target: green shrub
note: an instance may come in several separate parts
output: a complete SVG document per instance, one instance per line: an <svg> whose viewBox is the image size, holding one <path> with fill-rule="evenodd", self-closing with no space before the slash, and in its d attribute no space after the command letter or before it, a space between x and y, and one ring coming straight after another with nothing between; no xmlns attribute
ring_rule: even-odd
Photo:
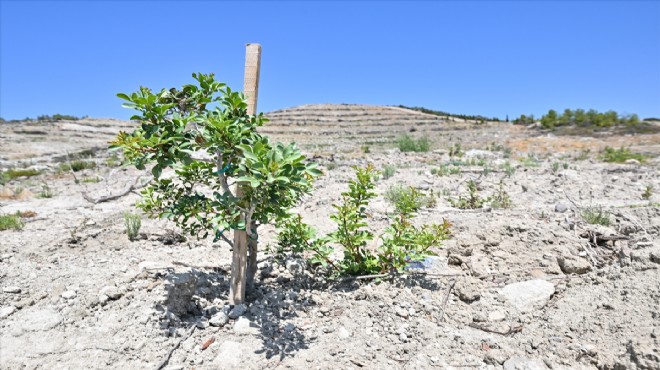
<svg viewBox="0 0 660 370"><path fill-rule="evenodd" d="M78 172L87 169L91 169L96 168L96 163L92 161L76 160L73 161L69 163L61 163L59 167L60 172L61 171L71 171Z"/></svg>
<svg viewBox="0 0 660 370"><path fill-rule="evenodd" d="M431 170L431 174L439 176L446 176L456 174L460 174L461 172L460 168L459 168L455 166L451 166L448 164L444 164L439 167Z"/></svg>
<svg viewBox="0 0 660 370"><path fill-rule="evenodd" d="M401 152L428 152L430 149L430 142L427 137L423 137L415 139L407 135L403 135L397 140L398 146Z"/></svg>
<svg viewBox="0 0 660 370"><path fill-rule="evenodd" d="M584 221L590 224L594 224L606 226L610 225L609 213L605 211L599 207L588 207L581 210L580 214Z"/></svg>
<svg viewBox="0 0 660 370"><path fill-rule="evenodd" d="M647 185L642 195L642 198L647 200L651 198L653 194L653 186L649 185Z"/></svg>
<svg viewBox="0 0 660 370"><path fill-rule="evenodd" d="M367 154L371 152L370 149L371 148L367 145L365 145L361 147L363 153Z"/></svg>
<svg viewBox="0 0 660 370"><path fill-rule="evenodd" d="M560 167L560 163L558 162L553 162L551 165L551 169L553 174L556 174L558 171Z"/></svg>
<svg viewBox="0 0 660 370"><path fill-rule="evenodd" d="M128 212L124 213L124 221L126 232L128 236L129 240L133 241L137 239L141 225L141 219L139 215Z"/></svg>
<svg viewBox="0 0 660 370"><path fill-rule="evenodd" d="M476 183L472 180L467 181L467 194L464 196L460 194L458 199L449 198L448 200L453 207L461 209L477 209L482 208L484 203L488 201L488 198L482 198L478 195L478 191Z"/></svg>
<svg viewBox="0 0 660 370"><path fill-rule="evenodd" d="M504 171L508 178L509 177L510 177L515 173L516 169L511 163L507 161L501 167Z"/></svg>
<svg viewBox="0 0 660 370"><path fill-rule="evenodd" d="M384 179L388 179L392 177L396 172L396 167L392 165L385 165L383 168L383 170L381 172L383 176Z"/></svg>
<svg viewBox="0 0 660 370"><path fill-rule="evenodd" d="M462 152L461 145L460 143L456 143L452 145L449 150L449 156L452 157L456 156L457 157L462 157L464 153Z"/></svg>
<svg viewBox="0 0 660 370"><path fill-rule="evenodd" d="M10 181L19 177L30 177L37 176L41 174L41 172L35 169L9 169L0 173L0 185L3 185Z"/></svg>
<svg viewBox="0 0 660 370"><path fill-rule="evenodd" d="M53 193L51 189L47 183L45 183L42 185L42 189L38 196L41 198L51 198L53 197Z"/></svg>
<svg viewBox="0 0 660 370"><path fill-rule="evenodd" d="M397 213L412 213L416 212L423 207L432 207L435 203L435 197L432 195L426 195L414 187L408 186L395 185L388 188L385 194L385 198L394 206Z"/></svg>
<svg viewBox="0 0 660 370"><path fill-rule="evenodd" d="M645 162L645 157L641 154L632 152L629 148L622 147L618 149L616 149L609 147L605 147L600 157L603 161L607 162L616 163L622 163L627 160L632 159L636 160L640 162Z"/></svg>
<svg viewBox="0 0 660 370"><path fill-rule="evenodd" d="M490 199L492 207L498 209L506 209L511 208L512 204L509 194L504 190L504 185L501 179L498 189L495 193Z"/></svg>
<svg viewBox="0 0 660 370"><path fill-rule="evenodd" d="M15 215L0 215L0 231L12 229L17 230L17 231L22 229L24 225L21 219L19 211Z"/></svg>

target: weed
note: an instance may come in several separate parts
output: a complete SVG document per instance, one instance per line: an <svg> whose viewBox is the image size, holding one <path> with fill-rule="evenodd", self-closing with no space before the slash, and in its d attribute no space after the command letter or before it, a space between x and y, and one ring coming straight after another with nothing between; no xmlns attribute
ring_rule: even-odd
<svg viewBox="0 0 660 370"><path fill-rule="evenodd" d="M392 177L396 172L396 167L392 165L385 165L383 168L383 170L381 172L383 176L384 179L388 179Z"/></svg>
<svg viewBox="0 0 660 370"><path fill-rule="evenodd" d="M42 186L41 192L39 193L39 197L42 198L51 198L53 197L53 193L51 189L47 183L43 183Z"/></svg>
<svg viewBox="0 0 660 370"><path fill-rule="evenodd" d="M510 177L515 173L516 169L511 163L507 161L501 167L504 171L506 173L507 177Z"/></svg>
<svg viewBox="0 0 660 370"><path fill-rule="evenodd" d="M456 143L452 145L449 150L449 156L452 157L456 156L457 157L462 157L464 153L462 152L461 145L460 143Z"/></svg>
<svg viewBox="0 0 660 370"><path fill-rule="evenodd" d="M19 177L32 177L41 174L41 172L35 169L10 169L0 173L0 185L3 185L10 181Z"/></svg>
<svg viewBox="0 0 660 370"><path fill-rule="evenodd" d="M102 179L98 177L84 177L86 178L82 178L80 181L84 183L97 183L102 181Z"/></svg>
<svg viewBox="0 0 660 370"><path fill-rule="evenodd" d="M610 225L609 212L605 211L600 207L588 207L581 210L580 214L584 221L590 224L594 224L606 226Z"/></svg>
<svg viewBox="0 0 660 370"><path fill-rule="evenodd" d="M581 161L585 160L589 158L590 150L591 149L582 149L580 152L580 154L574 158L576 161Z"/></svg>
<svg viewBox="0 0 660 370"><path fill-rule="evenodd" d="M461 209L475 209L482 208L483 204L489 199L479 197L476 183L472 180L467 181L467 190L468 192L466 196L460 195L458 199L454 199L450 198L448 199L452 206Z"/></svg>
<svg viewBox="0 0 660 370"><path fill-rule="evenodd" d="M509 195L504 189L503 180L500 180L499 186L497 192L492 196L491 201L491 207L496 208L506 209L511 207L512 203Z"/></svg>
<svg viewBox="0 0 660 370"><path fill-rule="evenodd" d="M647 200L651 198L653 194L653 186L649 185L647 185L642 195L642 198Z"/></svg>
<svg viewBox="0 0 660 370"><path fill-rule="evenodd" d="M370 149L371 148L367 145L365 145L361 147L363 153L367 154L371 152Z"/></svg>
<svg viewBox="0 0 660 370"><path fill-rule="evenodd" d="M392 186L385 192L385 197L395 208L397 213L412 213L417 211L423 207L433 206L435 199L434 195L427 196L414 187L397 185L396 186Z"/></svg>
<svg viewBox="0 0 660 370"><path fill-rule="evenodd" d="M620 149L616 149L609 147L605 147L604 151L600 154L600 159L606 162L617 163L622 163L630 159L636 160L640 162L645 162L645 156L641 154L632 152L629 148L624 148L623 145Z"/></svg>
<svg viewBox="0 0 660 370"><path fill-rule="evenodd" d="M560 167L560 163L558 162L553 162L551 166L552 173L555 174L557 173Z"/></svg>
<svg viewBox="0 0 660 370"><path fill-rule="evenodd" d="M139 215L128 212L124 213L124 217L126 232L128 236L129 240L134 241L138 236L141 225L141 219Z"/></svg>
<svg viewBox="0 0 660 370"><path fill-rule="evenodd" d="M462 173L461 172L460 168L446 164L442 164L439 168L433 169L431 170L431 174L441 176L445 176Z"/></svg>
<svg viewBox="0 0 660 370"><path fill-rule="evenodd" d="M430 142L427 137L423 137L415 139L407 135L399 137L397 141L398 146L401 152L428 152L430 149Z"/></svg>
<svg viewBox="0 0 660 370"><path fill-rule="evenodd" d="M78 172L87 169L91 169L96 168L96 163L92 161L76 160L69 163L60 163L59 169L61 172L68 171Z"/></svg>
<svg viewBox="0 0 660 370"><path fill-rule="evenodd" d="M521 163L526 167L539 167L540 164L538 159L531 153L530 152L526 158L521 159Z"/></svg>
<svg viewBox="0 0 660 370"><path fill-rule="evenodd" d="M325 166L328 171L336 169L338 165L334 162L328 162Z"/></svg>
<svg viewBox="0 0 660 370"><path fill-rule="evenodd" d="M13 215L0 215L0 231L12 229L17 231L22 229L24 225L21 219L20 215L17 211L17 213Z"/></svg>
<svg viewBox="0 0 660 370"><path fill-rule="evenodd" d="M122 161L118 154L117 153L113 153L111 156L106 159L106 162L105 162L108 167L117 167L121 166L122 162Z"/></svg>

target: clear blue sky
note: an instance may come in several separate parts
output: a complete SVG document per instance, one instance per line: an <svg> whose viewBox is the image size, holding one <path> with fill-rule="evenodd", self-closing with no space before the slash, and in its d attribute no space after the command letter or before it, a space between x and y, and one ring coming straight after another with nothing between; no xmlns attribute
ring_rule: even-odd
<svg viewBox="0 0 660 370"><path fill-rule="evenodd" d="M257 42L263 45L259 111L267 111L309 103L348 103L421 106L456 113L503 117L532 113L538 116L549 109L580 108L636 113L643 117L660 116L660 2L605 1L423 2L220 2L132 1L44 2L0 0L0 116L8 120L53 113L128 118L132 112L122 108L116 92L132 92L142 85L156 89L174 87L191 82L191 72L211 72L235 89L241 89L245 43Z"/></svg>

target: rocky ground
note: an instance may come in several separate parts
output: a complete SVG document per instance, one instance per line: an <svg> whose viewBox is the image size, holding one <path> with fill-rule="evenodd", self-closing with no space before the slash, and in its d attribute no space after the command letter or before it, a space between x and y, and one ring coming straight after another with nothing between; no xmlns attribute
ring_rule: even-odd
<svg viewBox="0 0 660 370"><path fill-rule="evenodd" d="M10 180L0 190L0 214L24 213L24 229L0 231L0 369L157 368L169 357L165 369L267 368L522 369L660 369L660 157L660 135L600 135L596 137L557 136L502 123L434 122L415 127L419 113L407 112L412 118L396 130L432 138L432 150L426 153L400 153L392 143L395 137L365 129L372 137L367 145L353 125L334 133L315 131L322 123L309 124L307 136L321 142L305 143L303 135L277 129L293 124L275 116L269 130L279 139L295 138L326 172L298 209L306 222L327 233L335 227L328 217L352 173L351 166L373 163L379 170L390 164L397 169L392 177L379 179L376 190L380 195L369 207L375 233L382 232L392 206L383 196L392 185L411 185L433 195L436 202L420 212L415 222L452 222L453 236L413 273L393 281L351 280L329 281L299 259L276 260L267 252L262 253L258 283L246 306L226 307L231 253L227 244L182 237L169 222L144 218L139 240L128 241L122 214L133 209L139 197L133 190L148 173L119 167L105 144L118 130L130 128L130 123L110 120L90 120L52 124L0 124L0 168L36 168L41 174ZM500 183L512 200L512 208L465 210L452 207L448 199L464 194L467 180L476 180L482 197L496 193ZM628 145L650 157L645 163L610 164L598 160L598 151L604 146ZM580 214L590 207L604 210L610 226L588 224ZM74 174L59 167L69 159L93 162L97 165ZM274 243L273 227L263 229L261 247ZM450 158L448 148L460 141L464 156ZM289 109L287 117L313 115L308 105L302 113ZM444 175L437 170L447 163L456 172ZM641 197L648 185L655 189L649 200ZM102 197L124 193L121 197L106 201Z"/></svg>

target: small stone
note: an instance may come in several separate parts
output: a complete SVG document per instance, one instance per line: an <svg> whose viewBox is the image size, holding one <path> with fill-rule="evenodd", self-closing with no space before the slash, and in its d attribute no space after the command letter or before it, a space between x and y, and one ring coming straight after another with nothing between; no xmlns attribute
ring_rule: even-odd
<svg viewBox="0 0 660 370"><path fill-rule="evenodd" d="M400 333L399 336L400 341L405 342L407 342L408 339L407 334L403 333Z"/></svg>
<svg viewBox="0 0 660 370"><path fill-rule="evenodd" d="M548 370L548 368L543 361L524 357L513 357L505 361L503 365L504 370Z"/></svg>
<svg viewBox="0 0 660 370"><path fill-rule="evenodd" d="M14 286L8 286L3 288L3 292L6 293L16 294L21 293L21 288Z"/></svg>
<svg viewBox="0 0 660 370"><path fill-rule="evenodd" d="M205 329L209 327L210 323L208 319L204 317L203 317L198 321L196 323L196 327L200 329Z"/></svg>
<svg viewBox="0 0 660 370"><path fill-rule="evenodd" d="M338 334L341 339L345 339L350 337L351 335L351 333L343 326L339 328L338 333Z"/></svg>
<svg viewBox="0 0 660 370"><path fill-rule="evenodd" d="M243 304L238 304L240 305L236 305L229 311L228 316L229 318L234 320L238 318L243 315L247 311L247 307Z"/></svg>
<svg viewBox="0 0 660 370"><path fill-rule="evenodd" d="M508 302L522 313L529 312L544 307L555 291L554 285L546 280L536 279L538 280L532 280L510 284L505 286L501 291L503 295Z"/></svg>
<svg viewBox="0 0 660 370"><path fill-rule="evenodd" d="M397 307L396 311L395 311L397 315L403 318L407 319L409 316L409 311L401 307Z"/></svg>
<svg viewBox="0 0 660 370"><path fill-rule="evenodd" d="M16 307L12 306L6 306L8 307L4 307L0 308L0 319L3 319L11 315L16 311Z"/></svg>
<svg viewBox="0 0 660 370"><path fill-rule="evenodd" d="M66 291L61 294L61 297L67 300L69 300L75 298L77 294L76 293L75 291L69 290L70 291Z"/></svg>
<svg viewBox="0 0 660 370"><path fill-rule="evenodd" d="M473 279L460 279L456 284L455 289L460 300L468 304L476 301L480 299L481 295L478 283Z"/></svg>
<svg viewBox="0 0 660 370"><path fill-rule="evenodd" d="M99 304L104 305L109 301L109 297L107 295L103 294L99 294L98 299Z"/></svg>
<svg viewBox="0 0 660 370"><path fill-rule="evenodd" d="M586 260L581 258L563 257L557 257L557 261L561 270L566 274L584 274L591 271L592 267L590 263Z"/></svg>
<svg viewBox="0 0 660 370"><path fill-rule="evenodd" d="M562 213L566 212L568 210L568 206L565 204L560 202L555 205L555 212Z"/></svg>
<svg viewBox="0 0 660 370"><path fill-rule="evenodd" d="M627 164L638 165L640 164L640 161L630 158L632 159L628 159L623 163Z"/></svg>
<svg viewBox="0 0 660 370"><path fill-rule="evenodd" d="M225 325L229 321L229 317L223 312L219 312L215 314L214 314L209 321L209 325L216 327L221 327Z"/></svg>
<svg viewBox="0 0 660 370"><path fill-rule="evenodd" d="M254 335L258 334L259 330L257 326L253 324L250 320L245 317L239 317L236 321L233 328L235 333L239 335Z"/></svg>
<svg viewBox="0 0 660 370"><path fill-rule="evenodd" d="M510 355L507 351L500 349L490 349L486 354L484 358L484 363L492 365L501 365L508 359Z"/></svg>
<svg viewBox="0 0 660 370"><path fill-rule="evenodd" d="M213 361L214 367L218 369L234 369L239 368L245 365L242 358L243 356L243 347L240 343L232 341L224 341L220 346L218 354Z"/></svg>
<svg viewBox="0 0 660 370"><path fill-rule="evenodd" d="M488 315L488 321L492 322L496 322L503 321L506 319L506 315L504 312L500 311L493 311L495 312L490 312Z"/></svg>
<svg viewBox="0 0 660 370"><path fill-rule="evenodd" d="M117 287L113 286L105 286L100 290L99 295L104 295L113 300L119 299L123 294ZM100 296L98 300L101 300Z"/></svg>
<svg viewBox="0 0 660 370"><path fill-rule="evenodd" d="M302 272L303 268L299 260L293 259L289 259L285 262L286 268L291 274L296 275Z"/></svg>

